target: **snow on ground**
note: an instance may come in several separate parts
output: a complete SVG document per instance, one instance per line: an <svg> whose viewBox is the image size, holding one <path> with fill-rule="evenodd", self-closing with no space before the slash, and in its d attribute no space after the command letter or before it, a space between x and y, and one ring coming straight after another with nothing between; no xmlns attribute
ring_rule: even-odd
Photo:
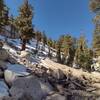
<svg viewBox="0 0 100 100"><path fill-rule="evenodd" d="M32 41L31 39L29 43L27 43L26 48L25 52L26 51L30 53L30 55L31 56L27 57L27 61L32 64L32 65L37 64L42 61L40 60L43 59L41 60L45 59L48 55L48 50L49 52L47 44L45 47L45 51L42 50L43 46L43 44L41 41L39 44L39 48L38 53L36 56L33 52L36 48L36 42L38 42L34 39L32 39ZM7 38L3 36L0 35L0 41L1 39L4 43L3 49L4 48L9 52L11 56L15 57L15 58L19 63L22 59L20 56L21 51L20 53L21 47L21 40L19 39L15 39ZM52 56L56 56L56 52L53 51L56 51L52 48L50 48L54 50L50 52L54 55ZM11 65L11 67L14 66L16 65ZM6 41L8 42L5 42Z"/></svg>

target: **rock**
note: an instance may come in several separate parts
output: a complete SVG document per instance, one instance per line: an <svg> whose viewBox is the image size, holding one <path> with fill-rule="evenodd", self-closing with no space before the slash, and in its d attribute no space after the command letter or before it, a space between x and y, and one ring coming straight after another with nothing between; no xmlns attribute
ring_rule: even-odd
<svg viewBox="0 0 100 100"><path fill-rule="evenodd" d="M7 69L7 63L1 60L0 61L0 69L4 70Z"/></svg>
<svg viewBox="0 0 100 100"><path fill-rule="evenodd" d="M30 96L30 94L25 94L24 92L23 94L18 94L17 96L14 96L14 97L9 97L9 96L3 97L3 99L2 100L36 100L32 96ZM0 99L1 100L1 99Z"/></svg>
<svg viewBox="0 0 100 100"><path fill-rule="evenodd" d="M98 62L100 62L100 55L98 58Z"/></svg>
<svg viewBox="0 0 100 100"><path fill-rule="evenodd" d="M10 90L10 94L13 96L17 96L17 95L21 94L21 95L25 93L26 94L30 94L30 97L31 95L34 99L31 100L41 100L42 98L43 97L47 95L51 90L52 92L52 89L50 85L48 84L50 83L46 84L38 79L37 77L33 76L29 76L27 77L21 77L17 79L14 81ZM22 98L21 100L23 100Z"/></svg>
<svg viewBox="0 0 100 100"><path fill-rule="evenodd" d="M100 72L100 64L98 62L96 63L92 65L91 64L91 68L95 70L96 71Z"/></svg>
<svg viewBox="0 0 100 100"><path fill-rule="evenodd" d="M100 97L99 97L94 100L100 100Z"/></svg>
<svg viewBox="0 0 100 100"><path fill-rule="evenodd" d="M46 94L47 94L53 91L53 89L51 85L47 82L46 83L44 79L40 81L40 85L42 90L43 95L46 96Z"/></svg>
<svg viewBox="0 0 100 100"><path fill-rule="evenodd" d="M0 100L19 100L15 97L12 97L6 96L2 98L0 98Z"/></svg>
<svg viewBox="0 0 100 100"><path fill-rule="evenodd" d="M11 64L17 64L17 62L14 58L10 56L8 60Z"/></svg>
<svg viewBox="0 0 100 100"><path fill-rule="evenodd" d="M4 49L0 49L0 60L4 61L8 59L9 57L9 53Z"/></svg>
<svg viewBox="0 0 100 100"><path fill-rule="evenodd" d="M15 73L10 70L5 70L4 73L4 78L7 84L10 86L12 85L12 83L15 79L17 77Z"/></svg>
<svg viewBox="0 0 100 100"><path fill-rule="evenodd" d="M63 71L59 69L54 69L56 70L50 70L50 73L54 78L59 79L63 79L65 75L64 75Z"/></svg>
<svg viewBox="0 0 100 100"><path fill-rule="evenodd" d="M0 78L3 78L4 74L4 73L0 68Z"/></svg>
<svg viewBox="0 0 100 100"><path fill-rule="evenodd" d="M74 95L71 95L67 96L67 99L70 100L96 100L96 97L90 96L91 97L86 96Z"/></svg>
<svg viewBox="0 0 100 100"><path fill-rule="evenodd" d="M7 68L8 66L7 70L9 70L13 72L18 76L22 76L29 75L29 73L27 71L26 73L27 69L24 65L18 64L7 64Z"/></svg>
<svg viewBox="0 0 100 100"><path fill-rule="evenodd" d="M12 83L18 76L25 76L30 74L27 72L26 71L26 67L22 66L24 65L17 64L11 65L13 64L9 64L7 65L8 69L4 71L4 77L6 82L10 87Z"/></svg>
<svg viewBox="0 0 100 100"><path fill-rule="evenodd" d="M68 86L68 89L76 89L76 86L72 83L71 82Z"/></svg>
<svg viewBox="0 0 100 100"><path fill-rule="evenodd" d="M46 100L67 100L66 97L56 93L50 96L47 96Z"/></svg>
<svg viewBox="0 0 100 100"><path fill-rule="evenodd" d="M29 52L25 51L21 51L20 57L22 58L26 58L29 54Z"/></svg>
<svg viewBox="0 0 100 100"><path fill-rule="evenodd" d="M8 87L5 83L4 80L0 80L0 100L1 100L1 98L5 97L3 96L8 96L9 95L8 91Z"/></svg>
<svg viewBox="0 0 100 100"><path fill-rule="evenodd" d="M3 43L4 42L0 41L0 50L3 46Z"/></svg>

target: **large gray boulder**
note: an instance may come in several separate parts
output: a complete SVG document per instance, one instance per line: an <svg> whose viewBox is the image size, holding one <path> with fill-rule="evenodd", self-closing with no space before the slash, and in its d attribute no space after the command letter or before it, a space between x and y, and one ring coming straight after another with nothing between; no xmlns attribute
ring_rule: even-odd
<svg viewBox="0 0 100 100"><path fill-rule="evenodd" d="M12 83L18 76L25 76L30 74L27 72L26 71L26 67L22 65L18 64L13 64L15 65L9 64L7 64L7 68L8 66L7 70L4 71L4 77L6 82L10 87Z"/></svg>
<svg viewBox="0 0 100 100"><path fill-rule="evenodd" d="M0 80L0 100L1 100L1 98L5 97L3 96L8 96L9 95L8 91L8 87L5 83L4 80Z"/></svg>
<svg viewBox="0 0 100 100"><path fill-rule="evenodd" d="M29 76L27 77L21 77L17 79L14 81L10 90L10 94L13 96L23 95L24 94L28 94L26 95L31 94L29 95L33 97L31 98L35 98L31 100L40 100L50 92L53 90L50 84L48 83L44 83L46 82L42 81L36 77L34 76Z"/></svg>

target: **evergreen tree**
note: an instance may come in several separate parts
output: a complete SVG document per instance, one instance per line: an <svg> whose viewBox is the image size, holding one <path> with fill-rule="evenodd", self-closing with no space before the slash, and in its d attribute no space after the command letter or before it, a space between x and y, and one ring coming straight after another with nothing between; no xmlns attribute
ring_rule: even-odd
<svg viewBox="0 0 100 100"><path fill-rule="evenodd" d="M77 42L77 47L75 55L75 63L81 68L86 69L84 70L89 70L90 71L91 70L92 58L90 49L88 49L85 38L84 36L81 36Z"/></svg>
<svg viewBox="0 0 100 100"><path fill-rule="evenodd" d="M4 1L2 0L0 0L0 27L2 25L3 19L4 6Z"/></svg>
<svg viewBox="0 0 100 100"><path fill-rule="evenodd" d="M29 4L28 0L24 0L24 4L20 7L19 11L19 15L16 19L16 26L19 31L20 31L22 43L22 50L25 50L27 41L28 41L34 36L32 24L32 19L34 14L33 13L33 9L31 5Z"/></svg>
<svg viewBox="0 0 100 100"><path fill-rule="evenodd" d="M94 19L95 26L95 30L93 36L93 46L94 56L100 56L100 0L90 0L90 7L91 11L93 11L96 15Z"/></svg>
<svg viewBox="0 0 100 100"><path fill-rule="evenodd" d="M96 27L93 37L93 46L94 56L100 56L100 24L98 25L96 25Z"/></svg>
<svg viewBox="0 0 100 100"><path fill-rule="evenodd" d="M0 31L2 31L2 26L8 25L8 19L9 19L8 15L9 11L7 7L4 3L4 0L0 0Z"/></svg>
<svg viewBox="0 0 100 100"><path fill-rule="evenodd" d="M57 42L57 53L56 58L57 56L57 61L58 63L62 63L61 54L61 49L62 43L62 39L60 38Z"/></svg>
<svg viewBox="0 0 100 100"><path fill-rule="evenodd" d="M51 41L53 42L52 46L55 50L56 49L57 41L55 40Z"/></svg>
<svg viewBox="0 0 100 100"><path fill-rule="evenodd" d="M47 43L47 37L44 31L43 34L43 40L42 38L43 46L43 47L45 51L45 46Z"/></svg>
<svg viewBox="0 0 100 100"><path fill-rule="evenodd" d="M52 55L51 54L52 41L52 39L50 37L47 42L48 46L48 51L49 49L48 56L50 59Z"/></svg>
<svg viewBox="0 0 100 100"><path fill-rule="evenodd" d="M11 37L14 38L15 38L15 34L17 31L17 29L15 27L15 20L12 14L11 17L9 19L9 23L11 30L10 29Z"/></svg>
<svg viewBox="0 0 100 100"><path fill-rule="evenodd" d="M57 62L59 63L63 63L64 59L65 61L64 57L62 47L64 40L64 35L61 35L56 44L57 56Z"/></svg>
<svg viewBox="0 0 100 100"><path fill-rule="evenodd" d="M71 66L73 61L75 52L74 43L75 43L73 38L71 38L73 37L69 35L69 34L63 36L62 49L63 54L64 52L63 59L63 63L68 65Z"/></svg>
<svg viewBox="0 0 100 100"><path fill-rule="evenodd" d="M35 38L37 40L36 45L36 54L38 51L39 42L41 42L42 38L42 33L40 31L36 31Z"/></svg>

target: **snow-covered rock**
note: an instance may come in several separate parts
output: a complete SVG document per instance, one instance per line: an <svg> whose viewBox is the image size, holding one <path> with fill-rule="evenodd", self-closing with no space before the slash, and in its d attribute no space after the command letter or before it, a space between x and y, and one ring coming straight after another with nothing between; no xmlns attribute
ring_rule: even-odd
<svg viewBox="0 0 100 100"><path fill-rule="evenodd" d="M21 94L21 95L25 93L26 94L30 94L30 97L31 95L34 99L31 100L41 100L42 98L43 97L47 95L48 93L52 91L51 85L48 83L47 85L46 83L41 81L41 80L34 76L29 76L27 77L21 77L17 79L14 81L10 90L10 94L13 96L17 96L17 95Z"/></svg>
<svg viewBox="0 0 100 100"><path fill-rule="evenodd" d="M8 91L8 87L3 80L0 80L0 100L1 100L2 97L7 96L9 95Z"/></svg>
<svg viewBox="0 0 100 100"><path fill-rule="evenodd" d="M100 56L97 58L93 58L93 62L95 62L91 65L91 69L96 71L100 72Z"/></svg>

